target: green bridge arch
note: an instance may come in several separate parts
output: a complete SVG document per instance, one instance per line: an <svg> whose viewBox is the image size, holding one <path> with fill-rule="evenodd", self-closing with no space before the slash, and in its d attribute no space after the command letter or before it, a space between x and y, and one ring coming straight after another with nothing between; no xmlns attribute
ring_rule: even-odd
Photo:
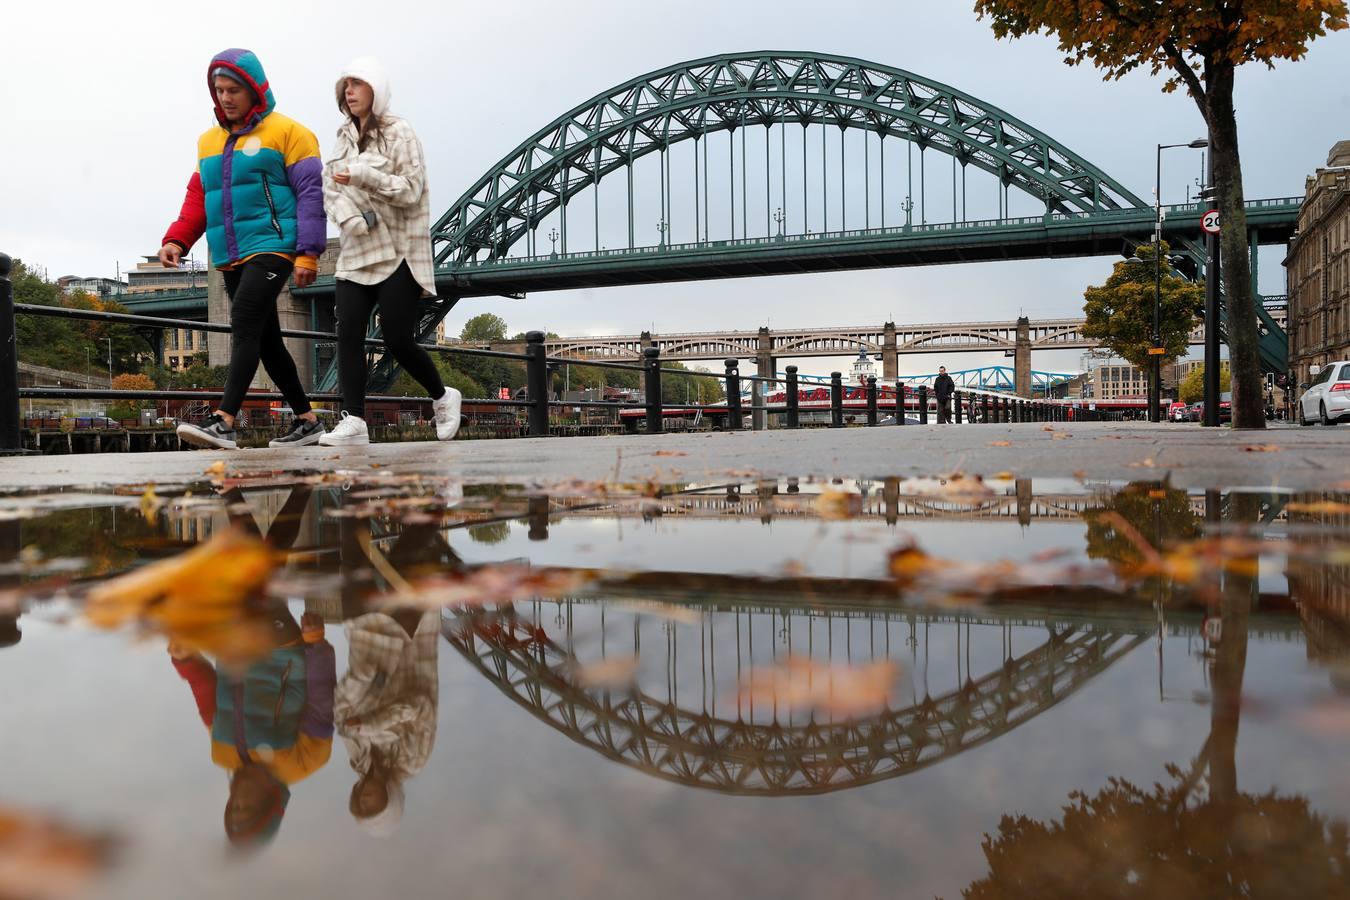
<svg viewBox="0 0 1350 900"><path fill-rule="evenodd" d="M786 123L866 129L944 153L995 176L1001 183L1044 201L1048 213L1091 212L1148 207L1147 203L1064 145L999 108L940 82L897 68L839 55L795 52L760 52L714 56L664 67L603 92L564 113L516 147L460 197L435 223L432 232L438 266L502 258L519 239L578 193L646 155L718 131Z"/></svg>

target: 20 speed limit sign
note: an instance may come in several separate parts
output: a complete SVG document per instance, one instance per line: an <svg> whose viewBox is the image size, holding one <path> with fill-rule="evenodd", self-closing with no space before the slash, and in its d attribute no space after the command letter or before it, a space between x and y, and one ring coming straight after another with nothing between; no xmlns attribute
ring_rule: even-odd
<svg viewBox="0 0 1350 900"><path fill-rule="evenodd" d="M1201 222L1202 231L1212 234L1218 234L1220 231L1220 214L1219 210L1210 210L1203 215Z"/></svg>

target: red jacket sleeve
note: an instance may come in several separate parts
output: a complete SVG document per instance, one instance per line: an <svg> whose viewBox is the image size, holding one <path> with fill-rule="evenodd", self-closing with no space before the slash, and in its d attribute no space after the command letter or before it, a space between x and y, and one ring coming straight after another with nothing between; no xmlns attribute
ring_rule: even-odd
<svg viewBox="0 0 1350 900"><path fill-rule="evenodd" d="M162 244L175 243L182 247L185 254L204 233L206 226L206 216L203 190L199 173L194 171L188 183L186 194L177 220L170 225L162 240Z"/></svg>
<svg viewBox="0 0 1350 900"><path fill-rule="evenodd" d="M173 665L181 677L188 682L191 689L203 722L208 728L212 726L216 710L216 672L208 662L198 655L181 660L173 660Z"/></svg>

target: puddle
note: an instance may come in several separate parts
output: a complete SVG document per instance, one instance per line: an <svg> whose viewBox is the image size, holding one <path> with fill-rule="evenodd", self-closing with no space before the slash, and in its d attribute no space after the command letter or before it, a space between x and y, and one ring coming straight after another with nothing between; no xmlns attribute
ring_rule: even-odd
<svg viewBox="0 0 1350 900"><path fill-rule="evenodd" d="M1238 895L1346 896L1349 870L1350 773L1342 763L1350 728L1350 494L1238 489L1191 494L1155 480L1113 484L970 477L822 481L810 479L486 485L376 470L235 475L221 467L191 487L0 497L0 760L9 776L0 792L0 896L261 897L461 894L508 898L547 889L558 896L1157 896Z"/></svg>

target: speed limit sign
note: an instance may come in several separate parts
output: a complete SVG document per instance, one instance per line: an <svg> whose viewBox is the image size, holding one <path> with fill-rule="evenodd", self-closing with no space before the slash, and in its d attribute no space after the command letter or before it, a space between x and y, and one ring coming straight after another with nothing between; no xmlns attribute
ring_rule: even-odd
<svg viewBox="0 0 1350 900"><path fill-rule="evenodd" d="M1212 234L1218 234L1220 231L1220 214L1219 210L1210 210L1203 215L1201 222L1202 231Z"/></svg>

